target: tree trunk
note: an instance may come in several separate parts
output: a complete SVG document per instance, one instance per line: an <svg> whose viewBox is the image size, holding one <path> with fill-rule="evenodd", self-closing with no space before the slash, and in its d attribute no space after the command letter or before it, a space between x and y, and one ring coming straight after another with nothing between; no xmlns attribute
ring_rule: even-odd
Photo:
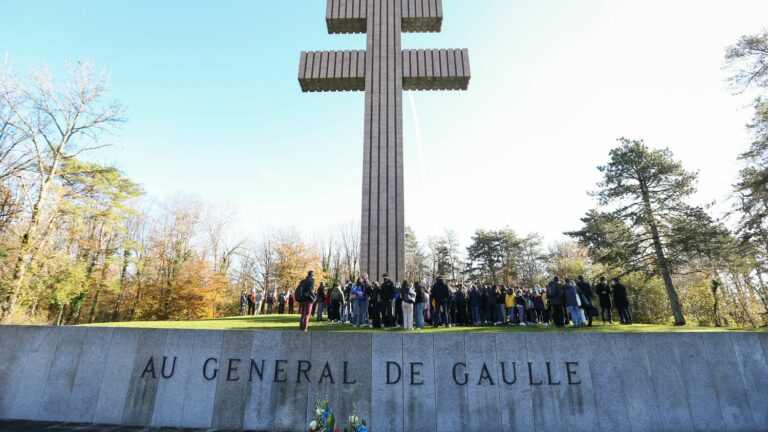
<svg viewBox="0 0 768 432"><path fill-rule="evenodd" d="M121 269L120 278L120 285L121 291L119 295L116 300L112 316L113 321L118 321L120 317L120 313L121 305L127 293L127 284L126 282L127 278L127 274L130 256L130 250L126 248L123 254L123 261Z"/></svg>
<svg viewBox="0 0 768 432"><path fill-rule="evenodd" d="M642 194L646 216L651 233L657 262L670 302L675 322L675 325L681 326L686 324L685 318L682 309L677 292L674 287L668 261L663 248L657 224L653 210L651 206L649 194L645 187L641 187Z"/></svg>

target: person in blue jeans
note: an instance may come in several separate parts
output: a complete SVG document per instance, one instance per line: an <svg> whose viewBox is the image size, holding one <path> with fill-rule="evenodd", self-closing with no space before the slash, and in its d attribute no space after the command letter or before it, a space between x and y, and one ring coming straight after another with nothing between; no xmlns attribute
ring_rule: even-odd
<svg viewBox="0 0 768 432"><path fill-rule="evenodd" d="M562 287L565 299L565 302L572 320L573 326L576 328L585 326L584 320L582 318L580 305L579 292L575 284L568 278L566 278L565 283Z"/></svg>
<svg viewBox="0 0 768 432"><path fill-rule="evenodd" d="M353 292L355 295L355 306L353 324L356 327L360 327L367 324L367 297L366 284L368 284L367 279L358 279L357 283L353 287Z"/></svg>
<svg viewBox="0 0 768 432"><path fill-rule="evenodd" d="M416 293L416 297L413 310L414 315L415 327L418 329L424 329L425 322L424 311L424 307L426 299L423 287L419 282L414 282L414 288Z"/></svg>

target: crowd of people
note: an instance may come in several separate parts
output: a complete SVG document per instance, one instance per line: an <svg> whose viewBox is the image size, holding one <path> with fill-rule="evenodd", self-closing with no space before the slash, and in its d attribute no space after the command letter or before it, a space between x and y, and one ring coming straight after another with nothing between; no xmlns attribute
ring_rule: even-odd
<svg viewBox="0 0 768 432"><path fill-rule="evenodd" d="M371 282L365 273L354 284L350 281L343 285L335 283L329 288L322 283L315 287L314 273L310 271L306 278L300 282L293 294L285 294L296 299L301 317L300 329L306 331L312 316L322 322L325 313L327 320L336 323L344 323L357 327L365 327L389 330L399 328L407 330L422 329L427 325L438 327L500 325L578 327L592 326L594 318L599 318L605 323L614 323L613 309L617 310L620 324L632 325L632 317L626 288L616 276L609 284L604 276L594 286L580 276L576 279L553 277L544 288L537 285L529 288L500 285L450 285L440 276L431 287L407 281L397 283L384 273L380 282Z"/></svg>

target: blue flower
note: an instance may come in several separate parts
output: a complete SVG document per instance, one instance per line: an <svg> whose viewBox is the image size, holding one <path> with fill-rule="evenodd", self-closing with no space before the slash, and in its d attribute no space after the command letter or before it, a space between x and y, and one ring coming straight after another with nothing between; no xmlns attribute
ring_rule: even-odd
<svg viewBox="0 0 768 432"><path fill-rule="evenodd" d="M361 426L358 426L355 432L368 432L366 427L363 425L359 425Z"/></svg>
<svg viewBox="0 0 768 432"><path fill-rule="evenodd" d="M330 415L330 411L331 410L327 409L323 412L322 416L322 420L323 424L325 424L329 415Z"/></svg>

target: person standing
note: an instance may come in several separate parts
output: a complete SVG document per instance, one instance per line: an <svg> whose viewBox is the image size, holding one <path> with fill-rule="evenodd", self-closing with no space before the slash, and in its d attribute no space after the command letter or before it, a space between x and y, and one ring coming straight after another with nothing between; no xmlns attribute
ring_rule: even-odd
<svg viewBox="0 0 768 432"><path fill-rule="evenodd" d="M299 303L299 312L301 316L300 323L300 330L307 332L308 328L314 302L315 302L314 279L314 272L309 270L307 277L301 282L297 291L297 300Z"/></svg>
<svg viewBox="0 0 768 432"><path fill-rule="evenodd" d="M294 314L294 307L295 299L293 294L289 292L287 300L288 306L288 313L290 314Z"/></svg>
<svg viewBox="0 0 768 432"><path fill-rule="evenodd" d="M322 317L325 310L326 302L326 295L325 286L323 282L321 282L317 290L315 301L316 315L317 315L316 319L318 322L323 321Z"/></svg>
<svg viewBox="0 0 768 432"><path fill-rule="evenodd" d="M241 293L240 304L241 305L240 312L240 316L244 316L246 314L247 298L247 294L245 290L244 289Z"/></svg>
<svg viewBox="0 0 768 432"><path fill-rule="evenodd" d="M255 315L255 295L256 297L255 289L252 289L248 295L247 298L247 315L252 316L250 315Z"/></svg>
<svg viewBox="0 0 768 432"><path fill-rule="evenodd" d="M526 306L526 301L521 290L518 288L514 295L514 307L517 309L518 323L521 326L526 326L525 310Z"/></svg>
<svg viewBox="0 0 768 432"><path fill-rule="evenodd" d="M329 316L329 319L333 322L341 322L341 311L344 304L344 294L339 284L334 282L330 295L331 308L330 309L332 316Z"/></svg>
<svg viewBox="0 0 768 432"><path fill-rule="evenodd" d="M620 315L622 325L632 325L632 319L627 291L625 286L620 283L619 277L615 277L612 279L613 285L612 290L614 303Z"/></svg>
<svg viewBox="0 0 768 432"><path fill-rule="evenodd" d="M395 299L396 289L394 282L390 280L388 274L382 274L383 281L380 288L380 295L379 301L383 324L385 329L391 329L395 327L395 320L393 308L393 303Z"/></svg>
<svg viewBox="0 0 768 432"><path fill-rule="evenodd" d="M576 284L580 291L582 295L586 301L582 303L582 307L584 311L585 315L587 319L587 326L592 328L593 314L593 303L592 299L593 297L591 284L585 281L584 277L580 275Z"/></svg>
<svg viewBox="0 0 768 432"><path fill-rule="evenodd" d="M357 283L353 286L352 291L354 296L355 302L353 324L356 327L361 327L367 324L365 317L367 314L367 291L365 286L367 283L370 290L370 287L366 279L358 279Z"/></svg>
<svg viewBox="0 0 768 432"><path fill-rule="evenodd" d="M373 328L381 328L381 316L382 318L380 299L380 289L378 283L374 281L371 285L371 291L368 297L369 301L371 318Z"/></svg>
<svg viewBox="0 0 768 432"><path fill-rule="evenodd" d="M414 313L415 325L417 329L424 329L424 312L425 304L426 300L424 290L420 282L416 282L414 285L415 296L414 307Z"/></svg>
<svg viewBox="0 0 768 432"><path fill-rule="evenodd" d="M562 287L565 299L565 305L567 306L574 328L584 327L580 306L581 305L577 287L569 278L565 278L565 283Z"/></svg>
<svg viewBox="0 0 768 432"><path fill-rule="evenodd" d="M285 307L287 299L286 296L287 294L284 292L279 295L278 300L278 314L282 315L285 314Z"/></svg>
<svg viewBox="0 0 768 432"><path fill-rule="evenodd" d="M455 294L455 298L457 313L457 323L462 326L468 325L470 321L468 317L467 296L463 283L457 286L457 290Z"/></svg>
<svg viewBox="0 0 768 432"><path fill-rule="evenodd" d="M435 312L432 317L433 327L437 327L439 322L441 321L445 328L449 327L448 314L448 299L450 295L450 291L448 286L442 277L438 277L432 288L432 297L435 302Z"/></svg>
<svg viewBox="0 0 768 432"><path fill-rule="evenodd" d="M468 295L469 300L469 304L472 322L474 326L478 326L481 324L480 305L481 301L481 297L476 285L472 285L470 291Z"/></svg>
<svg viewBox="0 0 768 432"><path fill-rule="evenodd" d="M273 311L274 296L270 293L266 295L266 299L265 301L267 306L266 307L266 313L267 315L271 315Z"/></svg>
<svg viewBox="0 0 768 432"><path fill-rule="evenodd" d="M414 329L414 305L416 302L416 292L412 284L411 284L406 280L401 283L400 292L403 321L403 327L406 331Z"/></svg>
<svg viewBox="0 0 768 432"><path fill-rule="evenodd" d="M558 327L564 327L564 313L562 295L562 286L559 281L559 277L555 276L551 282L547 285L546 292L548 301L554 324Z"/></svg>
<svg viewBox="0 0 768 432"><path fill-rule="evenodd" d="M612 324L612 306L611 297L612 291L610 285L606 281L606 277L601 277L600 281L596 287L596 292L599 298L601 313L602 322L605 323L606 321L606 314L607 316L607 321Z"/></svg>

